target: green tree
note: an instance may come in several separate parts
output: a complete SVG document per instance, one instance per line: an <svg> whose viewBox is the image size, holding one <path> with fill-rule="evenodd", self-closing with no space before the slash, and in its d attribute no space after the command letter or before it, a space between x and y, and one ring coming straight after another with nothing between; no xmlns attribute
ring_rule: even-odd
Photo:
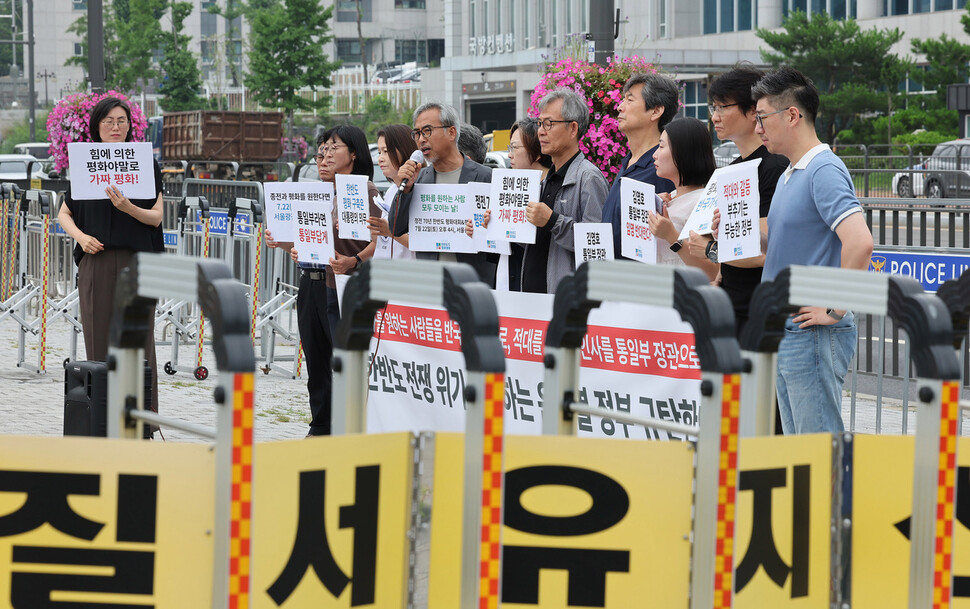
<svg viewBox="0 0 970 609"><path fill-rule="evenodd" d="M242 79L241 60L241 54L237 51L236 42L241 40L241 33L240 29L241 19L247 9L242 0L224 0L224 6L215 1L209 5L208 11L226 18L225 57L230 73L230 85L234 87L239 86ZM251 8L257 11L262 5L267 4L267 0L250 0Z"/></svg>
<svg viewBox="0 0 970 609"><path fill-rule="evenodd" d="M127 92L136 90L140 78L144 84L149 79L158 77L156 53L162 46L164 37L161 27L160 20L166 11L168 4L166 0L123 0L117 3L115 17L112 21L117 42L116 57L121 60L114 63L113 70L106 73L106 83L112 83L116 89Z"/></svg>
<svg viewBox="0 0 970 609"><path fill-rule="evenodd" d="M333 5L323 8L318 0L274 0L270 2L262 2L259 7L250 6L251 48L249 56L249 71L244 81L254 94L258 103L266 107L281 107L287 114L287 135L291 136L293 128L293 112L298 109L325 112L330 101L326 96L319 96L315 101L299 95L299 90L308 87L312 90L329 87L331 83L330 74L339 66L339 62L331 62L323 51L323 45L333 39L328 23L333 13Z"/></svg>
<svg viewBox="0 0 970 609"><path fill-rule="evenodd" d="M161 89L163 96L160 104L168 111L194 110L203 107L204 103L199 94L201 87L201 78L196 57L189 49L191 37L182 33L185 19L191 14L193 7L191 2L183 1L171 1L170 6L172 17L172 30L166 37L164 44L163 62L165 77Z"/></svg>
<svg viewBox="0 0 970 609"><path fill-rule="evenodd" d="M934 108L946 108L946 93L947 85L957 83L966 83L970 74L967 67L970 60L970 46L948 36L944 33L937 39L914 39L911 44L912 51L925 57L927 64L925 69L912 71L911 78L922 85L927 90L936 90L936 96L920 96L934 100L927 107ZM956 119L956 111L953 118Z"/></svg>
<svg viewBox="0 0 970 609"><path fill-rule="evenodd" d="M899 74L905 74L908 61L891 52L891 47L903 37L898 28L862 30L854 19L836 20L825 13L812 13L811 18L803 11L794 11L783 23L783 31L773 32L760 27L756 34L775 51L761 50L762 58L768 63L775 66L784 64L798 69L812 79L820 93L820 111L816 126L823 140L833 141L837 128L849 127L856 116L883 108L889 113L896 104L894 95L900 81Z"/></svg>
<svg viewBox="0 0 970 609"><path fill-rule="evenodd" d="M376 133L387 125L399 123L409 125L413 108L406 108L397 109L385 95L381 94L373 97L368 100L364 114L355 116L350 122L364 131L369 142L376 142Z"/></svg>

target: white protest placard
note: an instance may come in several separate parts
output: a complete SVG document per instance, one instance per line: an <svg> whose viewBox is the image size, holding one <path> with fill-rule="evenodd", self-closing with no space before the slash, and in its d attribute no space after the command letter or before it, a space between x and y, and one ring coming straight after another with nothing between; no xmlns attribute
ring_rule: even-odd
<svg viewBox="0 0 970 609"><path fill-rule="evenodd" d="M760 196L757 164L742 163L728 168L719 176L717 192L717 206L720 211L720 224L718 238L718 260L724 262L759 256L761 252L760 225Z"/></svg>
<svg viewBox="0 0 970 609"><path fill-rule="evenodd" d="M490 225L495 224L496 233L508 241L531 244L535 244L536 226L526 221L526 209L529 201L539 201L541 174L540 170L493 169L491 183L492 211Z"/></svg>
<svg viewBox="0 0 970 609"><path fill-rule="evenodd" d="M678 238L680 240L689 239L691 231L703 235L712 234L712 224L714 211L717 207L717 194L719 177L726 171L738 168L752 168L756 173L762 159L758 158L753 160L735 164L716 169L705 187L704 193L686 222Z"/></svg>
<svg viewBox="0 0 970 609"><path fill-rule="evenodd" d="M475 242L465 234L465 222L474 215L474 201L467 185L449 185L415 184L410 205L409 250L414 251L457 253L477 253Z"/></svg>
<svg viewBox="0 0 970 609"><path fill-rule="evenodd" d="M74 200L106 199L106 189L110 186L115 186L128 199L156 199L156 187L154 177L154 167L151 143L145 142L95 143L88 142L68 143L68 152L70 173L71 195Z"/></svg>
<svg viewBox="0 0 970 609"><path fill-rule="evenodd" d="M342 239L363 240L369 241L371 237L367 224L367 219L369 215L367 176L359 175L339 174L335 175L338 225L338 237Z"/></svg>
<svg viewBox="0 0 970 609"><path fill-rule="evenodd" d="M657 254L657 242L649 228L648 213L656 210L657 199L654 185L638 181L631 178L622 177L620 185L621 189L621 254L626 258L655 265Z"/></svg>
<svg viewBox="0 0 970 609"><path fill-rule="evenodd" d="M294 245L298 253L298 261L317 264L328 264L330 259L334 257L334 251L332 228L332 203L322 204L316 202L294 201L292 205L293 219Z"/></svg>
<svg viewBox="0 0 970 609"><path fill-rule="evenodd" d="M466 185L474 202L473 212L473 238L477 251L491 253L510 254L510 246L508 241L503 238L499 238L499 231L491 220L487 228L483 227L485 214L490 209L491 193L491 183L472 182ZM494 218L494 211L490 217Z"/></svg>
<svg viewBox="0 0 970 609"><path fill-rule="evenodd" d="M577 268L584 262L591 260L614 260L614 255L612 225L608 223L576 223L573 225L574 231L574 242L575 264Z"/></svg>
<svg viewBox="0 0 970 609"><path fill-rule="evenodd" d="M313 202L319 205L326 203L328 211L332 205L333 184L327 182L264 182L263 186L267 227L271 233L274 240L281 242L294 242L294 226L292 212L292 204L299 201L308 202Z"/></svg>

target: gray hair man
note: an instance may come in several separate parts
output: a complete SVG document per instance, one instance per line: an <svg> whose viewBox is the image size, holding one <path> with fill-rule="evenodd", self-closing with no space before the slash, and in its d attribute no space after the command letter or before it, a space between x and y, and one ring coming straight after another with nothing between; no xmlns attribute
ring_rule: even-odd
<svg viewBox="0 0 970 609"><path fill-rule="evenodd" d="M529 202L526 212L526 219L537 227L535 243L526 246L522 268L522 292L554 293L561 279L575 271L574 236L573 226L576 222L595 223L601 221L603 204L607 194L607 183L601 171L585 157L579 149L580 138L585 134L589 121L589 112L585 100L572 89L560 88L547 93L539 103L539 123L538 136L541 152L550 156L553 164L542 184L539 201Z"/></svg>
<svg viewBox="0 0 970 609"><path fill-rule="evenodd" d="M399 184L406 179L408 183L391 212L394 235L399 237L409 233L410 208L414 184L465 184L471 182L491 182L491 169L467 158L460 152L457 143L461 132L460 119L456 110L452 106L438 102L429 102L416 109L413 115L412 137L430 165L424 168L410 160L402 165L395 181ZM483 253L471 254L440 254L436 252L415 252L418 259L448 260L468 263L476 269L480 279L488 285L494 288L497 265L497 255Z"/></svg>
<svg viewBox="0 0 970 609"><path fill-rule="evenodd" d="M467 123L462 123L460 129L460 133L458 141L458 147L461 153L467 158L481 164L485 162L488 148L481 130L474 126Z"/></svg>

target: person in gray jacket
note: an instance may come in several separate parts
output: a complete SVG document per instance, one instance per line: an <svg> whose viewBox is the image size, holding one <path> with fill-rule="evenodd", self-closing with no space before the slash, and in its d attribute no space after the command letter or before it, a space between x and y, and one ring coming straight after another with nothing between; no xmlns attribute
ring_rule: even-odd
<svg viewBox="0 0 970 609"><path fill-rule="evenodd" d="M460 122L457 111L450 105L437 102L429 102L414 110L412 135L417 146L431 166L422 168L411 159L402 165L398 174L398 180L407 180L407 184L391 211L391 224L396 237L409 233L410 208L414 184L466 184L470 182L490 182L492 170L467 158L460 152L457 144L460 134ZM498 256L481 252L476 254L462 253L416 252L416 258L468 263L474 268L483 282L494 289Z"/></svg>
<svg viewBox="0 0 970 609"><path fill-rule="evenodd" d="M583 155L579 148L579 140L585 133L589 123L589 112L585 100L572 89L560 88L547 93L539 103L539 123L538 136L541 152L550 156L554 163L542 184L539 200L527 203L526 219L537 227L535 243L526 246L522 269L522 292L554 293L561 279L575 271L574 238L573 226L576 222L595 223L602 221L602 209L608 190L607 182L601 171Z"/></svg>

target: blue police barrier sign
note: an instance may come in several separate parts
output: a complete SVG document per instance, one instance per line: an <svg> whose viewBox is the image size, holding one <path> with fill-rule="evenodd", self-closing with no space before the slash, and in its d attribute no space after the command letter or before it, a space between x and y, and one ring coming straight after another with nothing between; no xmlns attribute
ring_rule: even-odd
<svg viewBox="0 0 970 609"><path fill-rule="evenodd" d="M925 290L929 292L936 292L940 284L948 280L958 278L966 269L970 268L970 256L964 255L926 254L906 252L875 251L871 258L869 271L882 272L894 275L911 277L919 281Z"/></svg>
<svg viewBox="0 0 970 609"><path fill-rule="evenodd" d="M210 210L209 219L210 217L210 234L227 234L229 222L228 211L218 210ZM236 224L234 230L234 234L240 234L247 235L251 234L251 214L243 212L237 212L236 219ZM198 212L196 212L196 221L201 222L202 220ZM196 229L201 232L201 228Z"/></svg>
<svg viewBox="0 0 970 609"><path fill-rule="evenodd" d="M163 231L163 235L164 245L167 247L177 247L178 243L178 235L177 231Z"/></svg>

